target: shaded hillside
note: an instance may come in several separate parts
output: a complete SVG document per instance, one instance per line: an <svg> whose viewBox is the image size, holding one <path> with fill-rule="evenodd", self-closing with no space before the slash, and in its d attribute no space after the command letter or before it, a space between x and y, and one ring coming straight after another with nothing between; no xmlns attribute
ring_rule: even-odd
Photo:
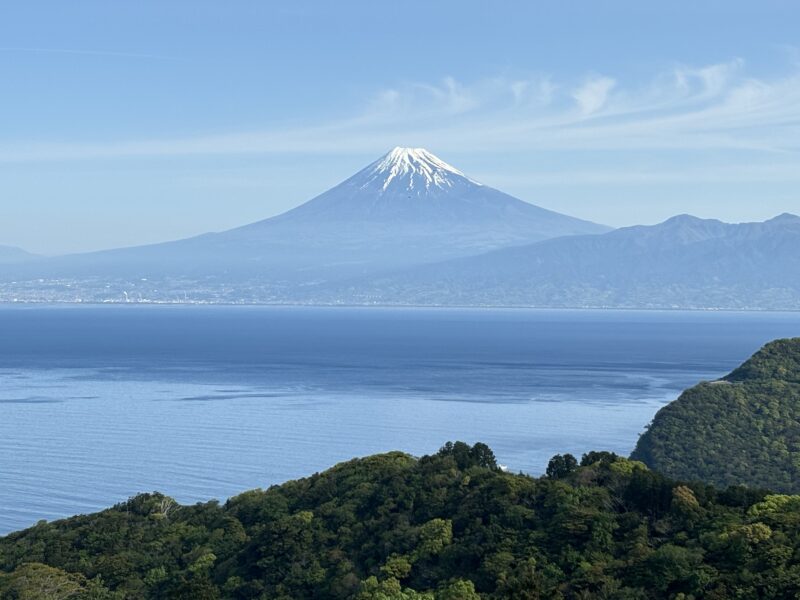
<svg viewBox="0 0 800 600"><path fill-rule="evenodd" d="M703 383L685 392L675 401L660 410L649 428L641 437L632 457L669 476L687 479L697 479L720 485L741 484L755 485L792 493L800 493L800 338L775 341L768 344L742 365L720 381Z"/></svg>
<svg viewBox="0 0 800 600"><path fill-rule="evenodd" d="M390 275L352 281L348 284L308 290L307 297L354 303L567 307L800 309L800 217L786 214L762 223L730 224L683 215L653 226L639 226L620 229L601 235L564 237L408 270Z"/></svg>
<svg viewBox="0 0 800 600"><path fill-rule="evenodd" d="M702 484L676 484L636 463L607 453L589 453L579 466L571 455L554 456L543 479L501 472L486 445L447 444L438 454L418 459L396 452L343 463L323 473L262 491L249 491L221 505L215 502L181 507L159 494L142 495L100 513L44 524L0 539L0 588L7 598L39 598L44 587L59 585L76 599L303 599L320 598L366 600L588 599L791 598L800 592L800 504L796 498L737 488L719 492Z"/></svg>

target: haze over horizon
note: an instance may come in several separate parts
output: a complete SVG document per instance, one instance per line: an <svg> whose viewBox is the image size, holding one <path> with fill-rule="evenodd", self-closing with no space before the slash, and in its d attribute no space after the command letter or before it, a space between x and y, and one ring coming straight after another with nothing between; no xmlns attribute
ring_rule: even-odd
<svg viewBox="0 0 800 600"><path fill-rule="evenodd" d="M378 5L360 2L331 6L307 1L279 7L244 1L236 12L211 2L124 5L88 1L77 3L35 2L5 7L1 21L0 72L7 118L0 134L0 196L3 200L0 243L50 255L144 244L232 228L285 212L332 187L396 146L425 147L476 180L545 208L615 227L655 223L681 213L733 222L765 220L784 212L799 213L800 41L794 28L800 9L788 2L676 3L658 8L620 1L575 9L514 3L503 10L473 3Z"/></svg>

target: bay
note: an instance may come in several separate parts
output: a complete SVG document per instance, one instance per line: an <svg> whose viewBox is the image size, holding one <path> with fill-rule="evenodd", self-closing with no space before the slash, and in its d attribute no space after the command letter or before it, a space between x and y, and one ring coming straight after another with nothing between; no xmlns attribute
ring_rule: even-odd
<svg viewBox="0 0 800 600"><path fill-rule="evenodd" d="M434 452L447 440L488 443L508 469L540 474L554 453L609 450L627 455L657 410L690 385L724 375L772 338L800 336L800 313L474 309L257 307L233 306L8 306L0 307L0 535L48 519L101 509L139 492L159 490L183 502L204 501L305 476L352 457L398 449L417 455Z"/></svg>

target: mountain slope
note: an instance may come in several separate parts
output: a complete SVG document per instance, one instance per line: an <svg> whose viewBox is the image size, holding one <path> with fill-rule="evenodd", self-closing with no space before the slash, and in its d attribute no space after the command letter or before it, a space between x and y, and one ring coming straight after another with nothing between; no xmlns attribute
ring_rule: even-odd
<svg viewBox="0 0 800 600"><path fill-rule="evenodd" d="M539 208L476 182L423 149L397 148L325 193L282 215L232 230L162 244L64 257L48 261L31 276L115 277L127 279L181 277L197 278L212 277L228 285L246 279L284 288L339 279L484 252L488 250L563 235L606 232L609 228Z"/></svg>
<svg viewBox="0 0 800 600"><path fill-rule="evenodd" d="M18 264L34 260L38 258L37 256L15 246L10 246L0 245L0 265L13 264Z"/></svg>
<svg viewBox="0 0 800 600"><path fill-rule="evenodd" d="M800 217L786 214L762 223L729 224L682 215L655 226L638 226L621 229L602 235L564 237L408 270L387 276L349 282L345 285L313 292L332 301L425 304L515 305L561 307L718 308L800 308Z"/></svg>
<svg viewBox="0 0 800 600"><path fill-rule="evenodd" d="M686 391L675 401L660 410L647 431L641 436L632 457L669 476L684 479L703 480L718 485L748 484L790 493L800 493L800 338L777 340L768 344L742 365L720 381L703 383Z"/></svg>
<svg viewBox="0 0 800 600"><path fill-rule="evenodd" d="M609 228L540 208L470 179L460 171L424 149L398 147L347 180L308 202L282 215L235 231L249 230L289 223L300 224L311 223L317 226L376 223L390 225L396 235L422 230L425 234L439 231L443 237L446 232L471 229L477 234L481 231L479 246L516 243L567 235L606 232Z"/></svg>

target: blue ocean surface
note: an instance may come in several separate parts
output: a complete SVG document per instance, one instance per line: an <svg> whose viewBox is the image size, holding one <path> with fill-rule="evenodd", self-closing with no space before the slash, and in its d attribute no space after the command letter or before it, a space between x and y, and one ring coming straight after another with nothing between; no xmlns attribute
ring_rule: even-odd
<svg viewBox="0 0 800 600"><path fill-rule="evenodd" d="M609 450L627 455L656 411L690 385L724 375L770 339L800 335L800 313L598 311L180 306L12 306L0 307L0 535L38 522L101 509L139 492L159 490L185 503L225 497L247 490L305 476L352 457L397 449L417 455L435 452L446 440L486 441L509 470L540 474L554 453Z"/></svg>

